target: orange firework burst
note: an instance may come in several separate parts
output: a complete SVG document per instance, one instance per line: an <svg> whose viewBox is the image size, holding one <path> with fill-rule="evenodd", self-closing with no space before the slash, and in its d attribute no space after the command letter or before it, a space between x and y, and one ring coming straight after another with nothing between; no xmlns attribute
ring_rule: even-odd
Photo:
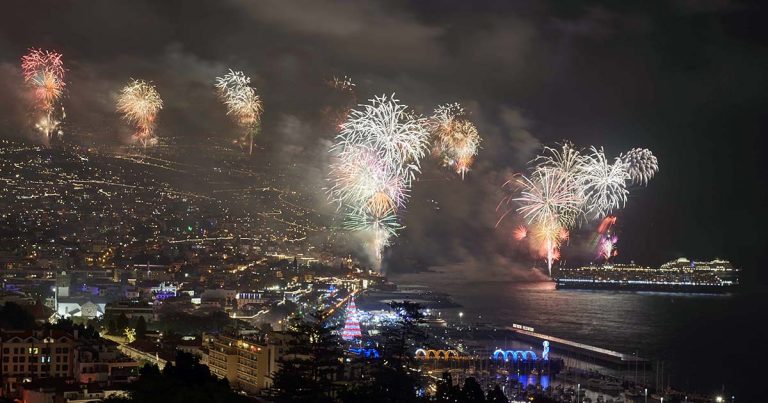
<svg viewBox="0 0 768 403"><path fill-rule="evenodd" d="M437 156L441 158L444 165L452 168L463 178L470 167L478 150L481 139L475 126L466 119L463 108L458 104L448 104L438 107L430 120L431 132L435 138L433 152Z"/></svg>
<svg viewBox="0 0 768 403"><path fill-rule="evenodd" d="M49 137L54 133L60 124L60 120L53 116L56 109L56 104L63 95L66 84L64 80L65 71L62 60L62 54L51 51L39 49L30 49L29 53L22 57L22 69L25 83L32 89L36 100L35 108L43 115L37 119L36 127Z"/></svg>
<svg viewBox="0 0 768 403"><path fill-rule="evenodd" d="M513 235L516 240L520 241L526 238L528 233L527 229L524 225L520 225L513 231Z"/></svg>

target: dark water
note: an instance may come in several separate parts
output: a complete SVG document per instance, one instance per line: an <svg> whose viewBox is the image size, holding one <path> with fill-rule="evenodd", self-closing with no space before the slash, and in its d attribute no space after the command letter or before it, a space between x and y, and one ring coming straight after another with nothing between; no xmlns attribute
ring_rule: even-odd
<svg viewBox="0 0 768 403"><path fill-rule="evenodd" d="M452 295L455 301L463 305L464 320L481 315L481 320L504 326L518 323L534 327L536 331L626 353L634 353L657 362L664 361L664 372L673 386L686 390L720 394L724 386L727 395L735 394L738 401L753 401L760 392L768 402L768 370L765 365L768 337L768 313L765 308L765 290L735 293L727 295L563 290L555 290L552 283L544 282L527 283L496 281L470 282L436 274L425 273L394 277L399 284L422 284Z"/></svg>

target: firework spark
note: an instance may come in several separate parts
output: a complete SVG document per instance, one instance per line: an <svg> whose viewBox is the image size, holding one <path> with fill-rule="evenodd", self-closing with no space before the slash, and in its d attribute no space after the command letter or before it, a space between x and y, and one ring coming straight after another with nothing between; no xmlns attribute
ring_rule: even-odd
<svg viewBox="0 0 768 403"><path fill-rule="evenodd" d="M336 160L331 166L329 196L345 215L345 227L352 230L366 232L373 235L372 245L378 262L381 256L381 252L400 227L397 214L404 206L411 183L420 169L420 160L425 154L429 135L423 118L415 117L393 97L382 96L375 98L358 110L353 110L343 124L331 151L335 154Z"/></svg>
<svg viewBox="0 0 768 403"><path fill-rule="evenodd" d="M135 125L137 129L133 139L140 142L144 146L156 144L157 140L154 132L157 114L163 108L163 102L159 94L151 83L141 80L132 79L121 91L118 97L117 104L117 111L123 114L124 119L130 123Z"/></svg>
<svg viewBox="0 0 768 403"><path fill-rule="evenodd" d="M335 76L331 79L326 81L326 84L334 90L328 100L327 105L322 108L322 113L326 118L329 124L335 131L339 131L343 123L346 122L352 109L357 105L357 97L355 91L356 86L349 77L345 76L342 78Z"/></svg>
<svg viewBox="0 0 768 403"><path fill-rule="evenodd" d="M433 153L441 159L444 166L450 167L463 178L470 167L477 153L481 139L475 126L466 119L464 110L459 103L440 105L429 120L430 129L434 137Z"/></svg>
<svg viewBox="0 0 768 403"><path fill-rule="evenodd" d="M41 116L37 118L36 128L42 132L48 140L55 133L62 134L58 128L64 115L62 110L61 118L55 117L58 102L63 95L66 84L64 79L65 73L61 54L53 51L38 49L30 49L29 53L22 57L22 69L25 82L34 92L35 108Z"/></svg>
<svg viewBox="0 0 768 403"><path fill-rule="evenodd" d="M230 69L228 73L221 77L217 77L215 81L215 86L220 96L227 108L227 114L234 117L237 122L244 130L243 141L247 141L249 145L249 154L252 154L254 138L259 131L261 115L263 111L263 104L255 89L250 86L251 79L241 71L235 71Z"/></svg>
<svg viewBox="0 0 768 403"><path fill-rule="evenodd" d="M638 148L634 148L620 157L623 163L626 164L628 174L632 183L637 184L647 185L649 182L659 170L658 161L651 151L647 149Z"/></svg>

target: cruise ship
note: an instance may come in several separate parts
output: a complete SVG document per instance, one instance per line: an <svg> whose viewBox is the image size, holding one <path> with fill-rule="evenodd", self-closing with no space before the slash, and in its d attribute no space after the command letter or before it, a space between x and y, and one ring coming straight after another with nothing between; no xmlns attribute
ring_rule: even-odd
<svg viewBox="0 0 768 403"><path fill-rule="evenodd" d="M663 264L658 268L654 268L637 265L633 263L629 264L606 263L598 265L591 265L574 268L561 268L554 274L557 289L590 289L635 290L685 292L728 292L739 285L739 270L726 260L717 259L710 261L692 261L686 258L680 258Z"/></svg>

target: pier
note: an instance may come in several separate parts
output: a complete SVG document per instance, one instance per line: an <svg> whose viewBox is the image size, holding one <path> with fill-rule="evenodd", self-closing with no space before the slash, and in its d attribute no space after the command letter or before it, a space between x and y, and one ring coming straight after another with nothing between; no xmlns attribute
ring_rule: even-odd
<svg viewBox="0 0 768 403"><path fill-rule="evenodd" d="M630 354L626 354L603 348L593 346L535 332L531 330L526 330L519 326L508 327L520 340L532 342L540 344L544 341L549 341L553 351L560 353L568 353L578 355L592 359L615 365L625 365L629 363L639 363L646 362L649 360Z"/></svg>

